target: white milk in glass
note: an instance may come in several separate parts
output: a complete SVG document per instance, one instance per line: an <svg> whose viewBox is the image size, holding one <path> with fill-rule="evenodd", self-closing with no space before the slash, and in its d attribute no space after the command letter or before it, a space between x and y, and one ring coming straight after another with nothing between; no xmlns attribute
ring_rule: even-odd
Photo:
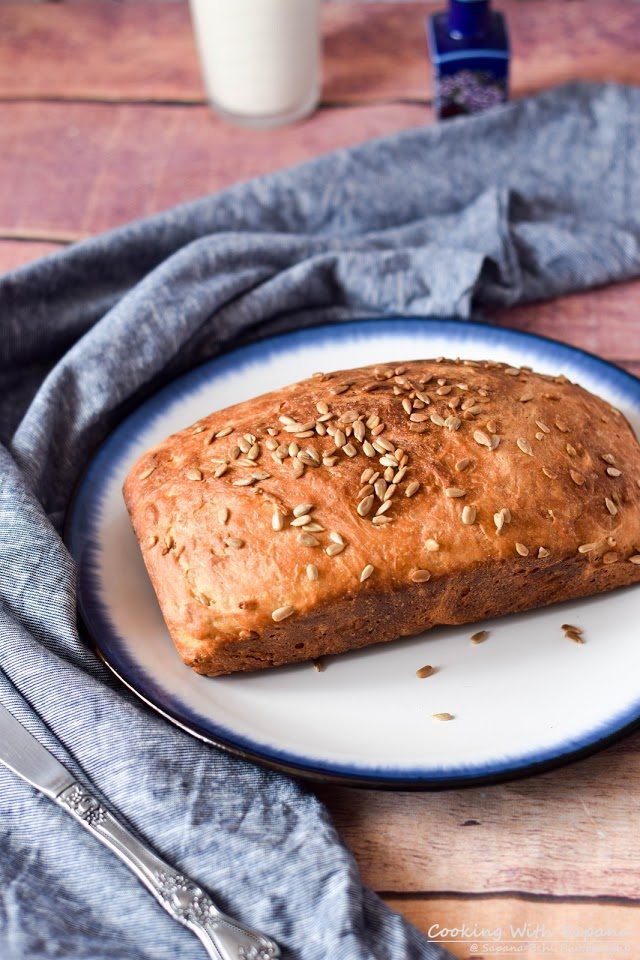
<svg viewBox="0 0 640 960"><path fill-rule="evenodd" d="M311 112L318 103L320 84L320 53L319 0L190 0L198 48L208 97L212 105L224 115L238 122L260 126L274 125L293 121Z"/></svg>

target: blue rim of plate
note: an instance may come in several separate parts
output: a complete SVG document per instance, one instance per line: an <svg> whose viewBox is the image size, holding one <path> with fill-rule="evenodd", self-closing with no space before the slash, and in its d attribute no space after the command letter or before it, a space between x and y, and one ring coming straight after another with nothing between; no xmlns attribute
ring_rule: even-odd
<svg viewBox="0 0 640 960"><path fill-rule="evenodd" d="M229 351L183 374L139 404L107 437L88 464L72 497L65 520L65 541L78 566L78 610L81 627L96 655L129 690L160 715L199 739L238 756L291 775L328 783L382 789L444 789L498 782L543 772L588 756L623 737L640 726L640 699L609 721L547 750L533 751L514 758L458 768L400 768L360 766L309 758L256 742L196 712L142 670L128 653L126 643L111 624L108 608L100 597L98 566L96 562L99 506L109 483L109 473L104 466L125 457L138 435L174 401L199 389L213 377L233 367L237 369L271 353L299 345L321 344L342 335L367 338L378 333L411 333L437 323L438 334L455 333L457 352L465 339L476 340L479 332L487 346L529 345L540 357L552 357L560 369L566 360L627 397L640 409L640 380L615 365L581 349L539 335L480 322L436 317L432 318L367 318L338 324L323 325L270 337Z"/></svg>

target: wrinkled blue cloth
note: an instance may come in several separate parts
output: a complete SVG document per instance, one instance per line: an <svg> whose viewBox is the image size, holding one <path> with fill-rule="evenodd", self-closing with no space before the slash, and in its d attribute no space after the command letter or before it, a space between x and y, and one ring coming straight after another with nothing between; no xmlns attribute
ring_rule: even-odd
<svg viewBox="0 0 640 960"><path fill-rule="evenodd" d="M160 853L211 892L226 911L273 935L291 960L435 960L446 956L362 886L357 870L320 803L302 784L210 748L158 718L121 687L79 640L76 627L73 565L59 536L71 491L86 461L129 406L181 371L238 343L301 326L373 315L472 314L640 274L640 90L608 85L570 85L472 118L422 128L328 155L298 168L270 175L82 243L0 279L0 700L81 780L101 792ZM69 960L195 960L204 954L196 938L169 919L119 862L54 806L2 767L0 771L0 956L5 960L35 960L63 956Z"/></svg>

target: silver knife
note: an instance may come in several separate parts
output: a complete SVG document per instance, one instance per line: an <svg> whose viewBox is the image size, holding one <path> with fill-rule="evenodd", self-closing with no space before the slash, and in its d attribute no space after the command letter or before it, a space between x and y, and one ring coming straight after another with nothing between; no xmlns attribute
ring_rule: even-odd
<svg viewBox="0 0 640 960"><path fill-rule="evenodd" d="M222 913L200 887L167 864L129 830L60 763L0 703L0 761L15 773L57 804L120 858L172 917L197 935L213 960L271 960L280 956L279 948L272 939L239 923Z"/></svg>

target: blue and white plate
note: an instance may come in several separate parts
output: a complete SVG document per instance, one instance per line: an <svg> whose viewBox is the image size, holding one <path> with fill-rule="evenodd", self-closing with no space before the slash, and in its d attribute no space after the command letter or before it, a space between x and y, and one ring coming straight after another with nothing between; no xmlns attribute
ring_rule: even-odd
<svg viewBox="0 0 640 960"><path fill-rule="evenodd" d="M602 746L640 718L640 647L637 624L640 618L640 589L632 588L483 623L489 638L481 645L470 644L471 626L437 628L421 636L332 658L320 674L307 664L215 679L198 676L182 664L169 638L135 540L121 494L121 485L134 460L150 446L208 413L323 370L443 355L495 359L553 374L561 372L621 408L637 431L640 427L640 381L597 358L561 344L519 332L450 320L401 319L358 322L297 332L238 349L188 373L145 402L117 428L90 463L70 511L67 540L79 568L79 608L84 625L99 655L123 682L153 708L194 735L236 753L301 775L359 785L431 788L505 778L557 764ZM566 640L560 626L567 621L584 629L584 646ZM430 679L417 679L416 670L427 663L439 668ZM452 722L435 722L433 713L453 713Z"/></svg>

